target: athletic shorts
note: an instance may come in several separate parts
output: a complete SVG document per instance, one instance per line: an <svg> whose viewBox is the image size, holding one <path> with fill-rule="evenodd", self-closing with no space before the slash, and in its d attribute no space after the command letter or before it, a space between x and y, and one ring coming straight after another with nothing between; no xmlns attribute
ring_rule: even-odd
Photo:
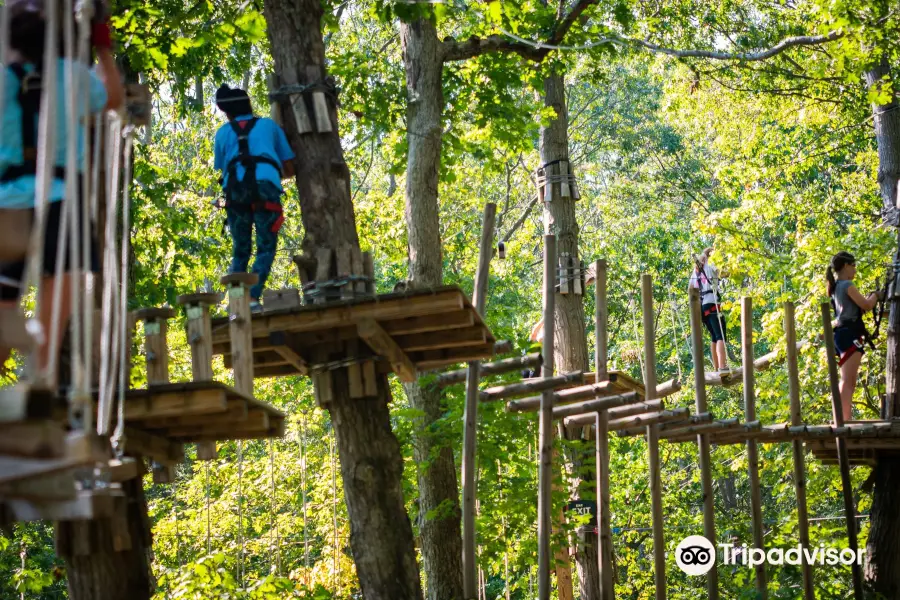
<svg viewBox="0 0 900 600"><path fill-rule="evenodd" d="M56 272L62 212L65 200L49 203L47 207L45 239L44 238L42 273L43 277L53 277ZM21 283L25 276L26 260L9 263L0 263L0 278ZM20 298L22 291L19 286L13 286L6 283L0 282L0 301L15 302ZM99 271L96 240L92 226L91 237L91 260L90 271L95 272ZM69 246L69 239L63 255L64 265L64 272L69 270L72 261ZM79 206L78 217L80 223L81 211ZM79 254L83 249L78 248Z"/></svg>
<svg viewBox="0 0 900 600"><path fill-rule="evenodd" d="M843 365L853 354L857 352L861 354L865 354L865 330L861 321L857 320L834 328L834 334L835 350L839 361L839 365Z"/></svg>
<svg viewBox="0 0 900 600"><path fill-rule="evenodd" d="M716 304L706 304L702 305L703 322L711 337L713 343L727 340L726 320L724 314L716 311L708 312L712 309L716 308Z"/></svg>

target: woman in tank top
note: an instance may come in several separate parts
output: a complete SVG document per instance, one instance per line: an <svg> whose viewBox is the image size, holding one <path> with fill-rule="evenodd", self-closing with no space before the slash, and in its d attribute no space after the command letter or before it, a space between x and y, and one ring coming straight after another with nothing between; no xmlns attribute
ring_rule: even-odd
<svg viewBox="0 0 900 600"><path fill-rule="evenodd" d="M866 332L862 319L862 314L873 309L880 298L881 292L875 292L863 296L853 283L857 271L855 258L849 252L841 251L834 255L826 272L828 294L832 299L836 314L834 333L835 349L838 356L841 373L840 392L844 419L848 421L851 417L852 398L855 391L859 367L864 353Z"/></svg>

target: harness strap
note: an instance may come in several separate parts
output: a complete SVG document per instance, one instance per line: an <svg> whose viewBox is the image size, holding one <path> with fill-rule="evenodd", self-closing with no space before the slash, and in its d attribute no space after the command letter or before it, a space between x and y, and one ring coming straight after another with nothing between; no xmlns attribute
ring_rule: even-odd
<svg viewBox="0 0 900 600"><path fill-rule="evenodd" d="M719 308L718 304L714 304L713 306L703 312L703 317L705 317L715 313L719 313Z"/></svg>
<svg viewBox="0 0 900 600"><path fill-rule="evenodd" d="M22 111L21 126L21 138L23 154L23 162L18 165L12 165L6 168L0 176L0 183L5 183L29 175L37 175L37 128L36 123L40 112L42 89L42 76L39 70L28 73L22 63L12 63L8 68L18 78L19 86L16 98ZM65 179L65 167L54 167L53 172L54 179Z"/></svg>

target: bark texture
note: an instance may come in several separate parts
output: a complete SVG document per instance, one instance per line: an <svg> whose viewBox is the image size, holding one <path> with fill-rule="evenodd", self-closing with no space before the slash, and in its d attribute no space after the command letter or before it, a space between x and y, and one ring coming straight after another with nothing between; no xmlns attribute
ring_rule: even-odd
<svg viewBox="0 0 900 600"><path fill-rule="evenodd" d="M350 543L363 596L368 600L420 600L422 596L410 522L405 508L401 485L402 459L399 445L391 429L388 407L390 394L386 376L379 379L377 397L351 401L346 370L337 370L332 373L333 401L326 406L334 426L351 529ZM332 132L298 135L290 107L284 101L281 106L288 137L296 153L297 181L305 233L303 248L307 260L322 248L359 247L350 189L349 172L341 149L335 102L329 102ZM321 28L322 4L317 0L265 0L264 9L276 72L282 85L305 84L324 80L326 76L324 46Z"/></svg>
<svg viewBox="0 0 900 600"><path fill-rule="evenodd" d="M583 296L571 294L557 294L555 306L555 360L558 372L565 372L588 369L588 361ZM544 80L544 105L554 109L557 116L541 129L540 150L542 164L568 158L568 117L564 77L559 73L554 73ZM545 221L549 233L556 234L558 255L569 254L578 260L578 239L579 229L575 213L575 201L571 198L563 198L551 193L549 185L545 198L554 198L545 204ZM584 535L583 548L593 547L593 551L580 551L575 555L581 591L580 597L584 600L597 600L599 588L599 569L596 551L598 543L597 535L592 530ZM557 556L557 579L561 600L569 600L573 597L571 574L568 557L563 549ZM581 462L590 457L575 457L575 462Z"/></svg>
<svg viewBox="0 0 900 600"><path fill-rule="evenodd" d="M872 591L886 598L900 598L900 513L896 510L900 501L900 459L881 457L876 465L874 475L875 483L870 532L867 542L867 562L865 568L865 578ZM897 226L897 185L900 178L900 114L896 96L886 105L873 105L874 125L879 157L878 181L883 201L883 213L887 224ZM890 419L900 417L900 319L900 307L895 299L891 303L887 333L886 394L882 417ZM890 64L884 59L865 75L868 88L891 82ZM900 258L900 247L894 259Z"/></svg>
<svg viewBox="0 0 900 600"><path fill-rule="evenodd" d="M438 187L441 156L443 95L442 84L442 49L433 19L421 18L409 23L401 23L400 31L407 86L408 159L405 214L408 234L409 282L412 287L434 287L442 284L442 254L439 221ZM457 600L463 597L461 518L458 482L452 447L436 433L437 424L445 410L442 391L423 387L414 383L404 385L411 406L422 412L423 423L414 432L415 447L414 455L418 468L420 546L426 579L426 597L430 600Z"/></svg>
<svg viewBox="0 0 900 600"><path fill-rule="evenodd" d="M92 521L62 522L56 524L57 554L65 560L69 595L70 600L149 600L156 590L156 582L151 570L152 546L151 528L147 514L147 507L141 477L123 483L125 514L125 520L119 522L121 527L126 527L131 546L127 550L117 551L114 542L116 530L111 519L100 519Z"/></svg>

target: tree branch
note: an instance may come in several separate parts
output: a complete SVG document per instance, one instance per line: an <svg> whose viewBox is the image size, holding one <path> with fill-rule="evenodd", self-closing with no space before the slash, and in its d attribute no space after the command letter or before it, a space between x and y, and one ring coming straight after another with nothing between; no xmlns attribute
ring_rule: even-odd
<svg viewBox="0 0 900 600"><path fill-rule="evenodd" d="M574 24L590 6L596 4L597 0L579 0L566 16L557 22L546 43L541 45L533 45L513 40L501 35L492 35L485 38L474 36L466 40L459 42L451 38L445 39L442 43L443 61L448 62L464 60L493 52L511 52L519 55L528 60L539 62L543 61L553 49L551 46L558 45L565 37Z"/></svg>
<svg viewBox="0 0 900 600"><path fill-rule="evenodd" d="M623 45L638 46L653 52L681 58L701 58L730 61L762 61L782 53L791 48L799 46L815 46L828 43L843 37L847 34L840 30L833 30L827 34L818 36L796 36L786 38L768 49L755 52L723 52L704 50L681 50L660 46L644 40L629 38L612 37L602 40L598 43L608 42Z"/></svg>

